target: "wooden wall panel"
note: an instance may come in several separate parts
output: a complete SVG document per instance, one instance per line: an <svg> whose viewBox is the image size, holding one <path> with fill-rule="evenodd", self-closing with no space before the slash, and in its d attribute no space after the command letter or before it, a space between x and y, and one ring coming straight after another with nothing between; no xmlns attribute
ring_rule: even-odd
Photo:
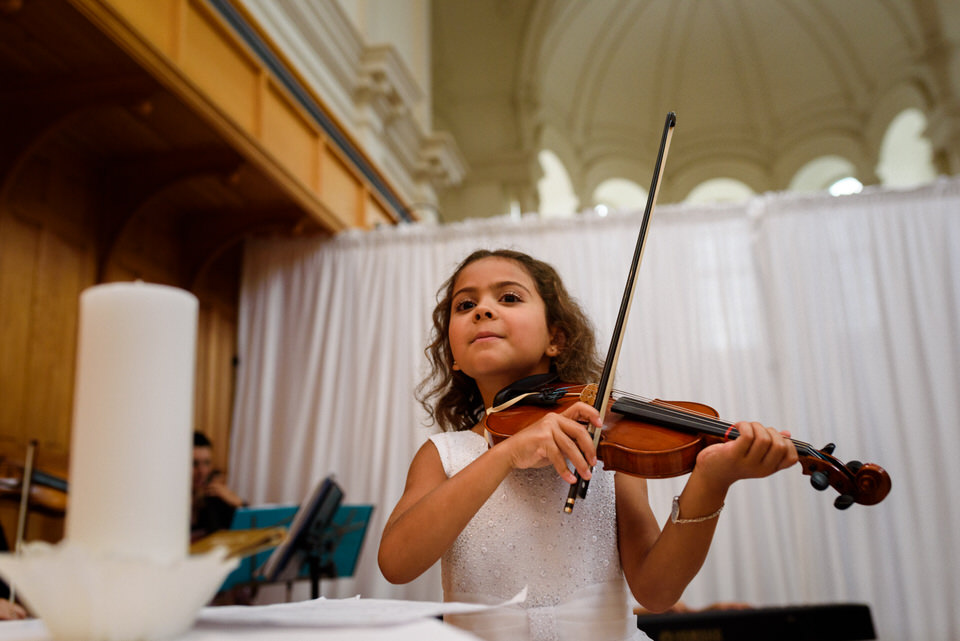
<svg viewBox="0 0 960 641"><path fill-rule="evenodd" d="M0 212L0 390L0 458L22 464L28 442L37 440L37 466L46 471L66 477L68 465L75 371L79 293L92 283L93 257L87 245L56 231L57 226L13 215L9 209ZM30 512L26 539L59 540L63 531L63 515ZM0 507L0 521L9 542L15 535L16 503L4 502Z"/></svg>
<svg viewBox="0 0 960 641"><path fill-rule="evenodd" d="M130 281L139 279L149 282L178 286L182 281L180 266L183 241L181 232L173 221L164 216L133 215L125 227L122 237L114 248L103 277L105 281Z"/></svg>
<svg viewBox="0 0 960 641"><path fill-rule="evenodd" d="M42 225L23 220L6 212L0 214L0 256L4 258L0 273L0 346L3 356L0 377L3 400L0 404L0 440L24 446L30 439L37 439L42 449L65 456L69 449L69 431L72 408L79 294L89 283L92 259L87 249Z"/></svg>
<svg viewBox="0 0 960 641"><path fill-rule="evenodd" d="M324 125L310 115L297 97L283 88L286 82L297 86L321 110L323 99L314 95L295 71L278 75L261 59L258 48L237 35L219 10L202 0L157 0L149 3L136 0L70 0L177 95L184 97L226 139L286 190L291 198L328 233L364 224L365 208L360 190L326 192L323 169L317 170L318 156L340 154L336 171L367 190L381 191L382 177L370 180L377 163L372 158L359 164L350 155L358 146L349 142L351 149L319 150L325 143ZM257 34L282 64L285 60L262 32ZM394 223L400 214L390 210L388 220ZM380 198L381 204L389 202L393 195ZM338 181L333 189L344 186Z"/></svg>
<svg viewBox="0 0 960 641"><path fill-rule="evenodd" d="M213 453L215 468L228 472L230 431L235 382L234 359L236 352L236 312L217 305L203 304L200 309L196 379L195 429L204 432L214 444Z"/></svg>
<svg viewBox="0 0 960 641"><path fill-rule="evenodd" d="M201 11L191 3L184 17L182 40L183 49L178 60L180 67L197 85L202 86L207 93L207 97L247 132L258 131L260 115L257 101L260 94L260 68L231 38L221 36L221 27L214 22L206 11Z"/></svg>
<svg viewBox="0 0 960 641"><path fill-rule="evenodd" d="M0 211L0 391L2 395L0 402L0 443L4 442L25 444L28 439L25 400L28 384L26 369L31 324L32 296L35 281L32 267L40 238L40 226L17 219L8 212Z"/></svg>
<svg viewBox="0 0 960 641"><path fill-rule="evenodd" d="M0 456L21 461L28 442L38 440L38 463L66 472L70 444L80 293L96 283L138 279L188 288L200 298L194 424L213 438L217 465L226 470L234 389L237 307L241 254L229 250L246 233L329 232L391 220L382 203L372 198L370 178L344 152L330 147L303 107L291 98L205 0L69 0L70 8L52 0L24 4L13 21L23 21L23 55L42 87L13 73L11 99L0 105L7 126L0 149ZM63 516L39 514L33 516L27 539L62 537ZM0 501L0 520L9 538L16 509ZM211 233L213 225L193 216L222 222L225 229ZM60 48L83 40L84 47ZM250 185L242 177L255 174Z"/></svg>
<svg viewBox="0 0 960 641"><path fill-rule="evenodd" d="M38 439L40 447L68 452L75 371L75 360L79 310L79 296L89 283L86 266L90 259L83 247L52 232L44 231L41 236L36 259L36 287L31 300L31 329L26 366L26 380L44 383L29 386L26 391L25 404L29 412L32 437Z"/></svg>
<svg viewBox="0 0 960 641"><path fill-rule="evenodd" d="M0 177L0 230L0 458L21 463L29 441L38 440L38 461L44 468L67 475L72 417L80 293L96 283L97 265L105 259L105 281L141 279L182 286L183 230L168 217L134 217L108 258L96 254L97 216L103 213L95 166L54 145L21 166L19 171ZM228 453L233 370L232 359L236 334L236 269L210 285L223 294L201 293L201 316L205 315L210 300L218 301L218 315L197 340L211 342L213 349L200 345L197 365L206 383L197 386L197 407L207 408L205 428L213 427L223 461ZM27 539L59 540L63 532L63 515L31 512ZM15 534L16 503L0 501L0 521L9 540Z"/></svg>
<svg viewBox="0 0 960 641"><path fill-rule="evenodd" d="M321 199L326 207L344 217L349 216L353 227L362 223L358 220L364 215L361 206L363 199L363 186L352 174L347 167L332 150L326 149L321 161Z"/></svg>
<svg viewBox="0 0 960 641"><path fill-rule="evenodd" d="M163 43L172 48L176 46L178 31L178 20L186 0L150 0L146 3L142 0L111 0L111 4L117 9L121 11L134 27L146 35L154 42Z"/></svg>
<svg viewBox="0 0 960 641"><path fill-rule="evenodd" d="M296 178L316 192L318 188L317 147L319 143L319 134L291 104L289 100L271 83L267 83L267 87L264 92L262 140L269 152L286 160L287 168L295 174Z"/></svg>

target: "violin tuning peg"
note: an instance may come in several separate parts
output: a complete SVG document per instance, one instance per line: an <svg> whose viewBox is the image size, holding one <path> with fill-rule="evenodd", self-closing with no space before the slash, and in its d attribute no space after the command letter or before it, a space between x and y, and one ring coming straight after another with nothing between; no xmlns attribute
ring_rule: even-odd
<svg viewBox="0 0 960 641"><path fill-rule="evenodd" d="M846 463L847 468L851 473L856 474L860 470L863 465L862 461L856 460L852 460Z"/></svg>
<svg viewBox="0 0 960 641"><path fill-rule="evenodd" d="M821 453L822 452L829 455L833 453L836 447L837 446L833 443L828 443L821 449Z"/></svg>
<svg viewBox="0 0 960 641"><path fill-rule="evenodd" d="M811 474L810 481L811 485L818 491L822 491L829 487L829 478L823 471L818 471Z"/></svg>
<svg viewBox="0 0 960 641"><path fill-rule="evenodd" d="M854 497L848 494L844 494L837 497L834 504L837 509L844 510L848 508L855 502Z"/></svg>

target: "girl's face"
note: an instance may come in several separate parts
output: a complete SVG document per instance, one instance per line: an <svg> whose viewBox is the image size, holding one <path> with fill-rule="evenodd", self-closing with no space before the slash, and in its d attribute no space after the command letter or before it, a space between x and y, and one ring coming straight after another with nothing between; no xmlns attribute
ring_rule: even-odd
<svg viewBox="0 0 960 641"><path fill-rule="evenodd" d="M530 274L516 261L499 257L488 257L473 262L463 269L454 282L450 323L448 335L456 368L475 380L485 403L489 407L494 395L504 387L523 377L548 372L551 358L560 352L547 325L545 305Z"/></svg>

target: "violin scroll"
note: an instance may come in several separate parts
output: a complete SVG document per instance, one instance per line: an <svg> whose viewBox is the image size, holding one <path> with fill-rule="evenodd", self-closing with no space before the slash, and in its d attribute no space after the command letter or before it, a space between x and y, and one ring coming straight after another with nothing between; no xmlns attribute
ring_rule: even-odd
<svg viewBox="0 0 960 641"><path fill-rule="evenodd" d="M832 443L819 450L798 447L803 473L810 476L811 486L820 491L832 486L839 494L833 505L839 509L845 509L854 503L865 505L873 505L882 501L891 490L891 481L887 472L879 465L852 460L845 464L831 455L835 447Z"/></svg>

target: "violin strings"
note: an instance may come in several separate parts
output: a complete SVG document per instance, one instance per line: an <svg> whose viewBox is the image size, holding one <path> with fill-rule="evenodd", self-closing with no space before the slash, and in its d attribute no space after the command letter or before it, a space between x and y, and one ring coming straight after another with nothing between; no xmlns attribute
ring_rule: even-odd
<svg viewBox="0 0 960 641"><path fill-rule="evenodd" d="M675 405L662 401L656 402L646 397L617 390L612 390L615 397L614 406L619 403L627 410L641 408L651 414L656 414L663 418L698 431L722 438L732 440L739 436L739 430L731 429L733 424L718 418L704 414L698 411ZM825 460L827 455L814 448L811 444L791 438L790 440L801 454ZM579 395L579 392L569 388L557 388L566 395Z"/></svg>
<svg viewBox="0 0 960 641"><path fill-rule="evenodd" d="M656 402L642 396L613 390L614 402L611 406L612 410L629 414L634 413L639 418L659 418L681 427L687 427L698 432L715 435L726 440L732 440L739 436L739 431L731 428L733 424L695 410L661 401ZM817 449L808 443L791 438L790 440L800 455L821 461L828 469L832 469L846 475L850 481L854 482L854 476L847 466L830 455ZM579 393L572 391L568 395L574 395Z"/></svg>
<svg viewBox="0 0 960 641"><path fill-rule="evenodd" d="M689 426L717 436L726 437L737 434L736 430L730 431L731 424L710 416L685 408L662 402L656 404L650 399L641 396L614 390L616 395L615 404L620 402L622 406L631 406L631 403L636 403L641 407L659 415L665 418L669 417L680 423L685 423ZM569 388L558 388L568 396L578 395L578 392ZM637 410L637 405L632 407Z"/></svg>
<svg viewBox="0 0 960 641"><path fill-rule="evenodd" d="M674 418L681 422L699 426L707 432L720 436L727 435L731 424L693 409L677 406L663 401L655 402L651 399L637 395L621 393L617 400L623 407L643 408L653 413L666 417Z"/></svg>
<svg viewBox="0 0 960 641"><path fill-rule="evenodd" d="M660 419L666 422L668 427L674 425L689 428L695 431L727 439L737 438L738 433L730 424L726 424L712 417L706 416L695 411L635 399L624 399L617 402L617 407L621 408L628 413L636 413L642 418Z"/></svg>
<svg viewBox="0 0 960 641"><path fill-rule="evenodd" d="M731 429L732 424L726 421L684 407L678 406L663 401L655 402L648 398L615 390L615 393L619 394L618 402L622 399L627 401L623 404L629 407L634 401L648 410L673 419L710 434L732 440L739 436L739 430ZM791 438L791 441L800 453L823 459L823 454L808 443Z"/></svg>

